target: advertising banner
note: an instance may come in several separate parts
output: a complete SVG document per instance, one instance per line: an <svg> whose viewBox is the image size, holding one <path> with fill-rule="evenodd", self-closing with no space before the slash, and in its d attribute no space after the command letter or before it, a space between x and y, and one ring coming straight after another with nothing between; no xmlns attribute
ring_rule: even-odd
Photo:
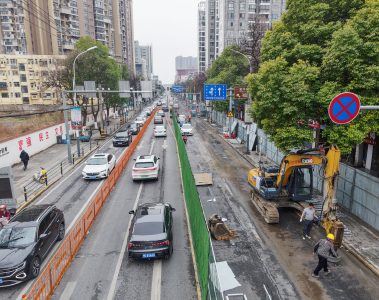
<svg viewBox="0 0 379 300"><path fill-rule="evenodd" d="M81 108L79 107L71 107L71 116L72 128L81 128L82 126Z"/></svg>

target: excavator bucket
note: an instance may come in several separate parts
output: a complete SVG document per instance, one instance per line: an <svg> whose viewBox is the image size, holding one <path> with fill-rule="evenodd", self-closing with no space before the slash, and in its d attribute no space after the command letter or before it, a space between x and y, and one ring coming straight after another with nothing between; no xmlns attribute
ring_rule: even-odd
<svg viewBox="0 0 379 300"><path fill-rule="evenodd" d="M225 224L222 220L222 218L216 214L209 217L208 226L213 237L217 240L221 240L233 238L239 236L234 230L227 226Z"/></svg>

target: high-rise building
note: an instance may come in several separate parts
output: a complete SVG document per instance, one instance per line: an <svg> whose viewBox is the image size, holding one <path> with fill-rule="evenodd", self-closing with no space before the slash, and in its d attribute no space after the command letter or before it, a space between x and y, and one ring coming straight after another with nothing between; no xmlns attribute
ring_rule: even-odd
<svg viewBox="0 0 379 300"><path fill-rule="evenodd" d="M255 22L259 17L259 22L267 23L267 28L270 28L273 22L281 19L281 15L285 10L285 0L242 0L238 1L226 0L205 0L205 65L209 67L212 62L221 54L224 48L237 42L248 30L248 23Z"/></svg>
<svg viewBox="0 0 379 300"><path fill-rule="evenodd" d="M82 36L89 36L107 46L110 50L110 55L119 61L128 65L130 74L134 72L133 18L132 5L132 0L38 0L28 1L0 0L0 22L1 26L0 37L1 41L0 50L3 54L27 54L50 55L60 55L65 54L74 49L74 43Z"/></svg>
<svg viewBox="0 0 379 300"><path fill-rule="evenodd" d="M144 46L140 46L141 48L141 54L142 58L146 60L147 70L147 74L148 80L152 80L153 76L153 62L152 49L152 45L148 45Z"/></svg>
<svg viewBox="0 0 379 300"><path fill-rule="evenodd" d="M175 58L176 66L176 70L192 69L196 69L197 71L198 65L198 58L196 57L191 57L193 56L185 57L179 56Z"/></svg>
<svg viewBox="0 0 379 300"><path fill-rule="evenodd" d="M198 13L197 17L198 33L198 71L203 73L206 69L206 58L205 41L205 37L206 13L205 6L206 2L205 1L201 1L198 5Z"/></svg>
<svg viewBox="0 0 379 300"><path fill-rule="evenodd" d="M152 80L153 76L153 66L152 49L152 45L149 45L145 46L139 45L139 41L134 41L135 61L137 76L142 76L147 80ZM146 68L143 72L145 76L142 75L142 70L141 68L142 58L145 62ZM141 71L137 71L137 67L139 70Z"/></svg>

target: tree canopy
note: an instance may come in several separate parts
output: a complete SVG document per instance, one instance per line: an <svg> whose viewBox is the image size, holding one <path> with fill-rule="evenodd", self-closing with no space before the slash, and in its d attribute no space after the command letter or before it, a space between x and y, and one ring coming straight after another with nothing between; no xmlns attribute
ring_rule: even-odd
<svg viewBox="0 0 379 300"><path fill-rule="evenodd" d="M249 84L249 93L255 98L250 113L254 119L259 121L270 138L281 151L288 153L291 148L304 147L304 142L314 142L313 129L306 125L311 120L319 121L325 128L322 133L327 142L337 144L342 153L349 153L355 144L360 144L367 133L379 130L379 113L375 111L361 111L353 122L343 125L335 125L328 116L328 107L333 98L343 92L350 92L359 96L362 105L379 105L379 33L379 0L287 0L287 12L283 13L282 21L275 22L272 31L268 31L262 41L262 61L258 73L249 75L245 78Z"/></svg>

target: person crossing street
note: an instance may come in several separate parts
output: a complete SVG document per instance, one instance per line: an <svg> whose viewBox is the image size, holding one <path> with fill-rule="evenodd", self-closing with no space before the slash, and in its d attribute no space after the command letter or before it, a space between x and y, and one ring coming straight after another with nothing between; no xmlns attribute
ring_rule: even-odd
<svg viewBox="0 0 379 300"><path fill-rule="evenodd" d="M312 277L319 278L319 271L324 268L324 273L326 277L331 272L328 269L327 261L329 256L332 255L337 258L338 257L334 249L332 242L334 239L334 235L332 234L327 234L327 239L323 239L319 240L315 246L313 251L313 255L317 254L319 260L318 264L316 268L311 275Z"/></svg>
<svg viewBox="0 0 379 300"><path fill-rule="evenodd" d="M305 208L302 214L300 221L301 223L304 219L305 220L303 230L303 239L304 241L306 237L309 239L311 239L310 234L311 228L312 230L313 222L316 218L317 220L316 212L314 208L313 203L309 203L309 204L308 208Z"/></svg>

